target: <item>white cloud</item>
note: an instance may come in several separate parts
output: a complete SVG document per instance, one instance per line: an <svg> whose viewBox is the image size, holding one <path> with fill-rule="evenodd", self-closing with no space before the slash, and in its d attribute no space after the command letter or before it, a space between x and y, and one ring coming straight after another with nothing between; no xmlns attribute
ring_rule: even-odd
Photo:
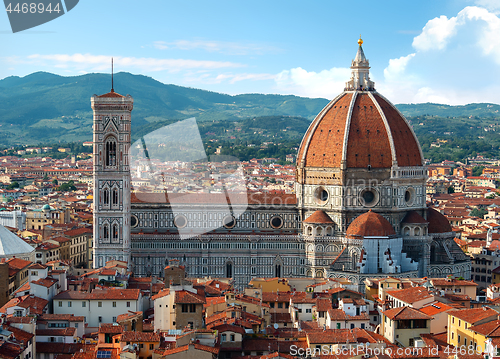
<svg viewBox="0 0 500 359"><path fill-rule="evenodd" d="M332 98L342 91L350 77L350 68L334 68L317 72L312 71L310 72L299 67L288 70L284 70L278 74L275 78L276 87L280 93L292 94L309 97L319 97Z"/></svg>
<svg viewBox="0 0 500 359"><path fill-rule="evenodd" d="M475 3L477 6L482 7L493 13L498 14L500 13L500 1L496 0L476 0Z"/></svg>
<svg viewBox="0 0 500 359"><path fill-rule="evenodd" d="M276 47L263 44L249 44L232 42L214 41L199 39L194 40L178 40L170 42L162 41L156 41L152 44L156 49L163 50L171 49L190 50L201 49L210 52L218 52L231 55L253 55L281 51Z"/></svg>
<svg viewBox="0 0 500 359"><path fill-rule="evenodd" d="M417 54L413 53L396 59L389 59L389 65L384 71L384 76L386 80L394 80L399 79L404 73L409 61Z"/></svg>
<svg viewBox="0 0 500 359"><path fill-rule="evenodd" d="M457 18L451 18L449 19L445 16L441 16L427 22L421 34L414 38L412 46L419 51L425 51L435 49L443 49L446 45L448 39L456 33L456 28Z"/></svg>
<svg viewBox="0 0 500 359"><path fill-rule="evenodd" d="M379 87L394 103L408 103L431 102L453 104L465 104L475 102L499 102L497 94L500 90L500 86L496 81L500 73L500 18L494 13L485 8L474 6L469 6L460 11L456 17L449 18L442 16L429 20L419 35L414 38L412 45L416 51L406 56L390 60L388 65L384 72L384 80L379 82Z"/></svg>
<svg viewBox="0 0 500 359"><path fill-rule="evenodd" d="M117 67L124 71L128 71L137 70L146 72L157 71L162 71L177 72L182 70L201 69L212 70L217 69L246 67L242 64L226 61L205 61L186 59L169 59L147 58L125 57L114 57L114 62ZM44 62L48 65L61 68L75 67L77 70L96 71L104 71L109 69L111 57L103 55L81 54L52 54L48 55L34 54L27 57L28 61L40 63Z"/></svg>
<svg viewBox="0 0 500 359"><path fill-rule="evenodd" d="M276 74L258 73L227 73L213 74L203 73L199 74L197 73L193 73L188 75L184 78L187 83L200 84L218 84L226 82L230 84L234 84L241 81L259 81L272 80L276 78Z"/></svg>

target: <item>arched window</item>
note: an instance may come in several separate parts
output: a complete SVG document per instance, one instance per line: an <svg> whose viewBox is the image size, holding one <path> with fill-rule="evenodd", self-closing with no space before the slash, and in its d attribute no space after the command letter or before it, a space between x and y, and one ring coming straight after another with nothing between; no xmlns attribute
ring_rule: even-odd
<svg viewBox="0 0 500 359"><path fill-rule="evenodd" d="M112 193L112 203L113 205L117 205L118 203L118 190L115 188L113 188Z"/></svg>
<svg viewBox="0 0 500 359"><path fill-rule="evenodd" d="M233 270L232 263L228 262L226 265L226 278L232 278L233 276Z"/></svg>
<svg viewBox="0 0 500 359"><path fill-rule="evenodd" d="M109 229L107 224L106 223L103 227L103 237L105 240L109 240Z"/></svg>
<svg viewBox="0 0 500 359"><path fill-rule="evenodd" d="M105 205L109 205L109 191L108 189L104 189L103 194L103 204Z"/></svg>
<svg viewBox="0 0 500 359"><path fill-rule="evenodd" d="M118 225L115 223L112 228L113 228L112 235L113 240L118 240Z"/></svg>
<svg viewBox="0 0 500 359"><path fill-rule="evenodd" d="M106 166L116 166L116 140L112 137L106 141L106 158L105 160Z"/></svg>
<svg viewBox="0 0 500 359"><path fill-rule="evenodd" d="M281 276L281 266L280 264L276 264L275 267L275 277L276 277L280 278Z"/></svg>
<svg viewBox="0 0 500 359"><path fill-rule="evenodd" d="M415 236L420 236L420 228L418 227L417 226L414 230Z"/></svg>

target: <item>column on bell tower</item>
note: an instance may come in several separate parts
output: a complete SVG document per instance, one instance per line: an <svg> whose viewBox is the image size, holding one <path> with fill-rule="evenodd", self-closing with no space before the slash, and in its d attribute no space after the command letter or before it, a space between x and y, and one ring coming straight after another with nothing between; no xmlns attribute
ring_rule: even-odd
<svg viewBox="0 0 500 359"><path fill-rule="evenodd" d="M131 264L130 251L130 224L131 208L130 199L131 187L129 160L129 152L131 141L131 112L133 108L133 99L130 95L124 96L112 91L101 96L95 95L91 97L91 104L93 111L93 213L94 235L93 268L99 268L103 266L110 260L122 260L128 263L129 269Z"/></svg>

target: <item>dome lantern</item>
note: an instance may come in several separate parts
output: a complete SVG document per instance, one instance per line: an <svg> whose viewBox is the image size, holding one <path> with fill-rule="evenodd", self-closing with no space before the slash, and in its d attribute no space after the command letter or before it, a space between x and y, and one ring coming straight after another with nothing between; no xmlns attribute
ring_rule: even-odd
<svg viewBox="0 0 500 359"><path fill-rule="evenodd" d="M366 58L362 47L363 41L360 35L360 39L358 41L359 46L355 57L351 65L351 78L346 84L346 91L353 91L357 90L368 91L374 91L374 82L370 80L369 75L369 68L370 70L369 62Z"/></svg>

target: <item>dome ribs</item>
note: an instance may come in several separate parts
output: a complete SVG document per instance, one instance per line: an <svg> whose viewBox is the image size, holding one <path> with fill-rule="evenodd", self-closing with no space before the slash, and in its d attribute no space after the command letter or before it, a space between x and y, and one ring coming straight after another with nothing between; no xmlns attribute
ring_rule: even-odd
<svg viewBox="0 0 500 359"><path fill-rule="evenodd" d="M376 93L373 95L384 113L388 124L390 128L395 149L397 162L399 167L414 166L422 166L422 161L420 149L417 140L408 124L398 111L381 96Z"/></svg>
<svg viewBox="0 0 500 359"><path fill-rule="evenodd" d="M347 149L347 168L368 168L369 165L372 168L390 168L392 163L391 154L391 150L389 141L383 120L378 111L367 93L358 93L352 112L350 128L348 136Z"/></svg>
<svg viewBox="0 0 500 359"><path fill-rule="evenodd" d="M302 156L305 156L305 166L310 167L324 167L333 168L340 167L342 156L342 151L346 121L352 94L346 94L338 99L323 116L318 116L313 122L309 128L304 138L310 137L309 141L302 144L299 150L298 164Z"/></svg>

